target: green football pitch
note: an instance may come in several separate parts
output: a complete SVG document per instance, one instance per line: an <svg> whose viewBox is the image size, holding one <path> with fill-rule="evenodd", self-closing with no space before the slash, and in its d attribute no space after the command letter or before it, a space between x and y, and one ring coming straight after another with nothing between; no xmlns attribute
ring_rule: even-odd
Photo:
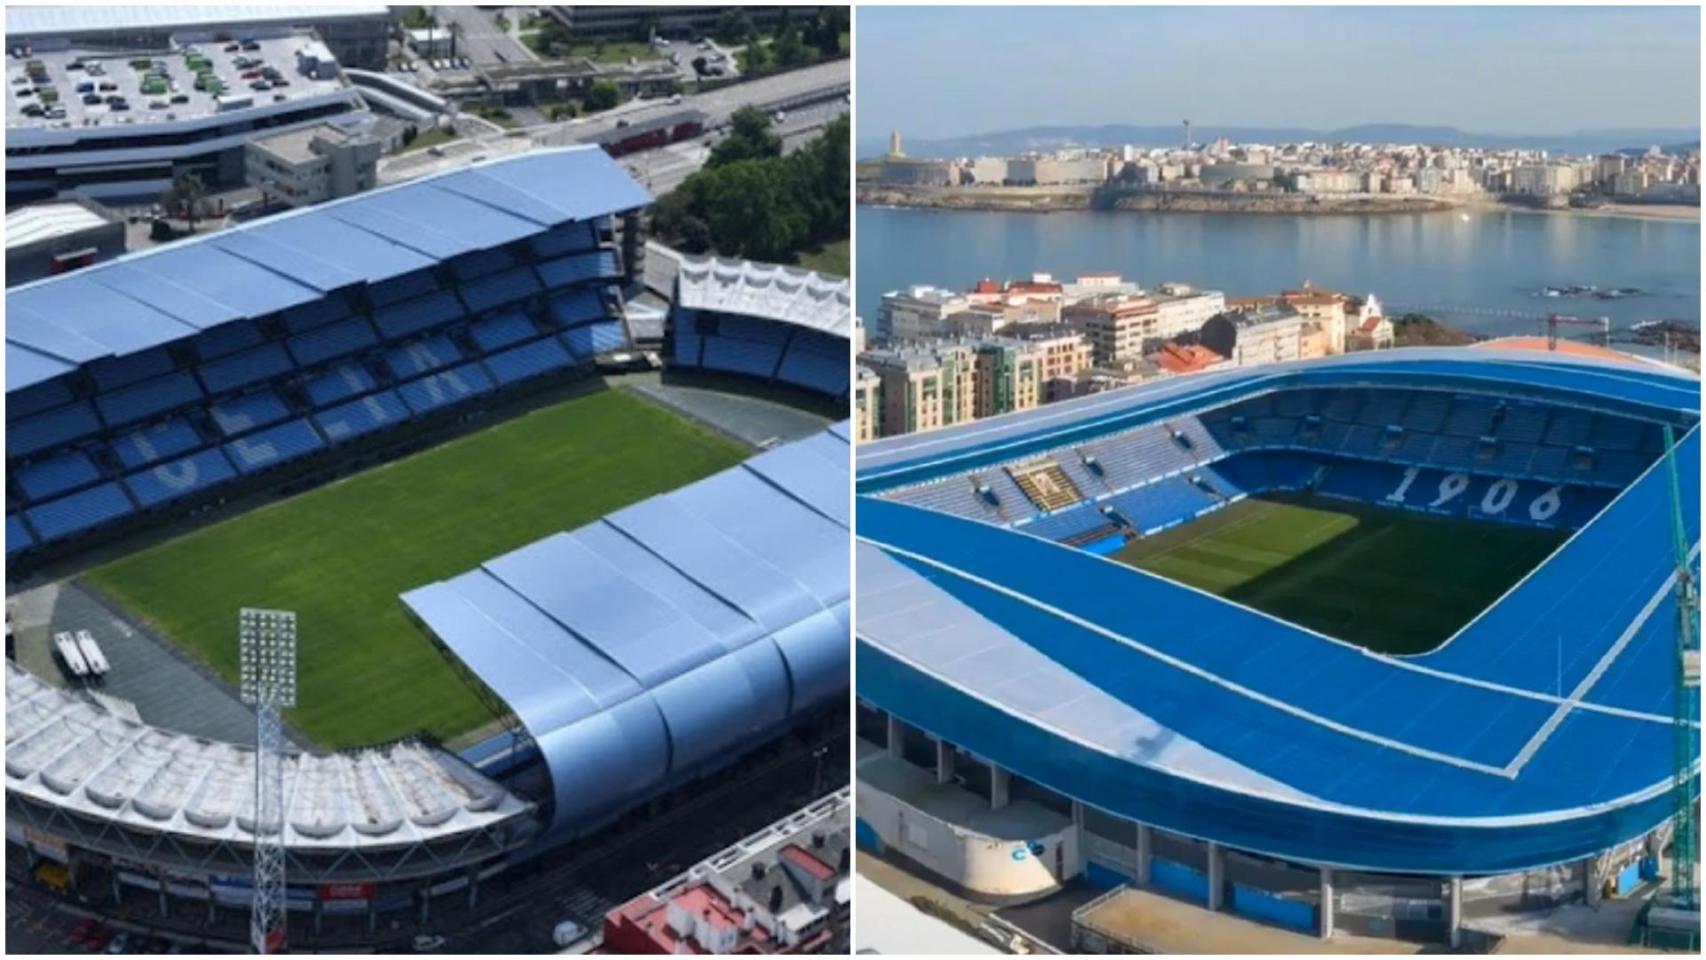
<svg viewBox="0 0 1706 960"><path fill-rule="evenodd" d="M1514 583L1544 560L1568 534L1506 525L1437 518L1319 498L1277 497L1244 500L1199 520L1130 544L1113 558L1316 631L1381 653L1412 654L1431 650L1501 596Z"/></svg>
<svg viewBox="0 0 1706 960"><path fill-rule="evenodd" d="M241 606L289 609L298 613L298 706L286 716L297 729L323 747L337 748L376 742L425 731L447 740L493 720L488 709L406 614L399 593L470 570L489 558L736 464L749 454L741 446L624 390L609 390L557 403L379 467L192 532L107 564L87 574L86 581L233 682L237 672L236 614Z"/></svg>

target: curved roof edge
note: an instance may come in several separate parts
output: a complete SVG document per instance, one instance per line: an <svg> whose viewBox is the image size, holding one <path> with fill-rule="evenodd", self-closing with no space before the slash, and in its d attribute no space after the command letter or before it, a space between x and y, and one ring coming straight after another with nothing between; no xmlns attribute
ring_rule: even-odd
<svg viewBox="0 0 1706 960"><path fill-rule="evenodd" d="M459 576L407 592L401 598L415 619L505 703L539 746L551 773L555 798L553 832L586 830L656 790L715 768L780 731L797 715L829 702L847 688L851 603L847 545L850 521L846 424L839 424L817 435L758 454L745 463L505 554Z"/></svg>
<svg viewBox="0 0 1706 960"><path fill-rule="evenodd" d="M796 267L724 258L682 256L676 281L675 304L677 308L714 311L763 318L819 331L844 338L851 338L850 280Z"/></svg>

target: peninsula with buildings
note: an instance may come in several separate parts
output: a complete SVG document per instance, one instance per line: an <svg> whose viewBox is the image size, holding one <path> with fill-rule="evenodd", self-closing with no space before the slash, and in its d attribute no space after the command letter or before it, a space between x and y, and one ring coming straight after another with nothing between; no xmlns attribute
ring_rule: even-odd
<svg viewBox="0 0 1706 960"><path fill-rule="evenodd" d="M1184 142L1174 147L1077 148L1012 156L933 158L908 156L896 130L885 155L859 164L858 200L867 205L1022 211L1093 209L1148 211L1273 213L1277 214L1427 212L1479 204L1498 204L1537 209L1581 209L1699 219L1701 151L1660 148L1577 157L1553 154L1543 150L1355 143L1234 144L1222 137L1203 145L1190 141L1188 127Z"/></svg>

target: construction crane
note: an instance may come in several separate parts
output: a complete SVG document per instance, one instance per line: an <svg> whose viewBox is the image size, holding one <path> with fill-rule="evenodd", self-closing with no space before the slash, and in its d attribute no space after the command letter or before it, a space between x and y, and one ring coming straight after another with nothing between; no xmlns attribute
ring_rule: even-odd
<svg viewBox="0 0 1706 960"><path fill-rule="evenodd" d="M1663 428L1669 481L1676 574L1675 592L1678 616L1673 697L1673 775L1672 792L1673 816L1671 881L1673 906L1698 910L1699 903L1695 876L1697 840L1691 784L1697 734L1695 726L1700 682L1698 589L1692 572L1673 428L1668 424Z"/></svg>
<svg viewBox="0 0 1706 960"><path fill-rule="evenodd" d="M1552 352L1556 351L1559 338L1558 329L1559 325L1569 325L1590 326L1599 328L1600 334L1599 338L1601 346L1608 346L1611 340L1610 317L1602 317L1595 319L1583 318L1553 313L1548 315L1545 321L1547 332L1547 349Z"/></svg>

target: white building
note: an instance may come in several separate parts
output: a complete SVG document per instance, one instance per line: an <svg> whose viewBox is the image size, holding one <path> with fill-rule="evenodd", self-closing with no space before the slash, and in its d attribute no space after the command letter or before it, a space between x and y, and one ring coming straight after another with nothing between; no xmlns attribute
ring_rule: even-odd
<svg viewBox="0 0 1706 960"><path fill-rule="evenodd" d="M291 131L251 141L246 149L247 180L267 197L280 200L293 207L307 206L363 192L375 187L377 163L382 152L382 141L365 130L362 124L331 122L320 126Z"/></svg>
<svg viewBox="0 0 1706 960"><path fill-rule="evenodd" d="M1183 333L1197 333L1209 319L1225 310L1225 297L1222 291L1199 290L1182 283L1163 283L1148 295L1157 307L1156 337L1164 340L1176 338Z"/></svg>
<svg viewBox="0 0 1706 960"><path fill-rule="evenodd" d="M875 335L879 340L894 341L928 339L946 335L949 329L946 319L951 315L965 311L972 305L966 296L953 291L926 285L917 285L902 291L891 291L883 296L878 313Z"/></svg>

